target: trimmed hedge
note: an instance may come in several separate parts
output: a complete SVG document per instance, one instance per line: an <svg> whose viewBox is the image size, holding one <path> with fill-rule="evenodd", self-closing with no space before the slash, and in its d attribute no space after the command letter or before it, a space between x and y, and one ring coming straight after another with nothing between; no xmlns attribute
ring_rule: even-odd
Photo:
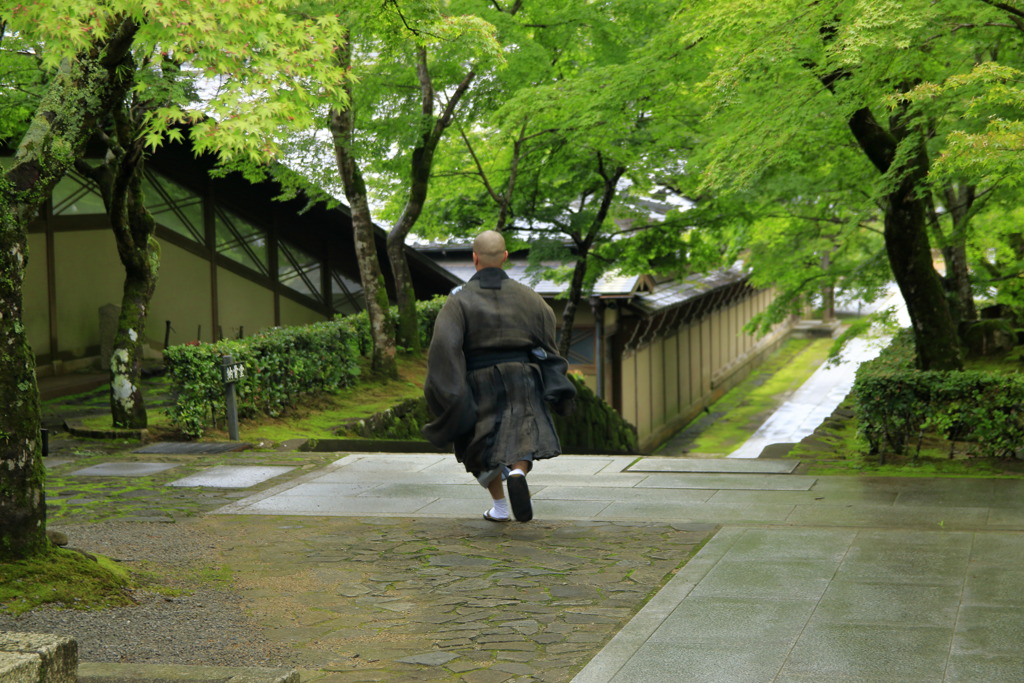
<svg viewBox="0 0 1024 683"><path fill-rule="evenodd" d="M990 457L1012 457L1024 446L1024 376L974 371L951 372L915 370L913 343L909 333L900 333L877 359L861 364L851 393L861 428L873 453L882 453L884 448L901 455L912 442L919 445L925 433L933 433L951 441L965 441L977 444L979 454Z"/></svg>
<svg viewBox="0 0 1024 683"><path fill-rule="evenodd" d="M238 413L240 418L249 418L259 415L278 416L307 396L332 392L355 383L360 373L358 358L368 354L371 347L368 317L363 313L330 321L295 327L273 328L246 339L174 346L165 350L164 356L175 401L168 411L172 423L184 434L193 438L201 437L208 427L226 419L224 384L221 375L221 356L228 355L245 365L246 375L236 383ZM434 322L445 297L436 297L432 300L418 303L421 339L424 346L429 344ZM397 309L392 309L389 314L397 320Z"/></svg>

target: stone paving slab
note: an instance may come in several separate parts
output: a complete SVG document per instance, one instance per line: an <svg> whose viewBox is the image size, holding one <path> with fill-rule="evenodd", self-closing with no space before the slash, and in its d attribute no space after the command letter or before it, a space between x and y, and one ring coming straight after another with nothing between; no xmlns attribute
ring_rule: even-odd
<svg viewBox="0 0 1024 683"><path fill-rule="evenodd" d="M554 488L585 487L624 489L634 487L649 479L650 475L643 473L601 473L591 476L576 474L554 474L542 471L539 464L536 470L529 475L529 484L532 489L537 486L545 486Z"/></svg>
<svg viewBox="0 0 1024 683"><path fill-rule="evenodd" d="M562 467L572 469L576 456L564 456L538 465L529 478L537 518L546 515L556 519L647 520L712 523L941 529L1024 528L1024 506L1016 497L1024 497L1024 486L1016 480L902 479L776 475L677 473L646 473L623 471L632 460L619 457L584 457L591 474L546 473L543 468L560 462ZM385 456L363 454L340 456L323 467L221 507L216 512L230 514L364 515L478 517L487 506L487 495L450 455L436 454ZM979 503L961 507L958 502Z"/></svg>
<svg viewBox="0 0 1024 683"><path fill-rule="evenodd" d="M44 465L49 469L53 469L74 461L70 458L52 457L48 457L43 459Z"/></svg>
<svg viewBox="0 0 1024 683"><path fill-rule="evenodd" d="M637 472L679 472L702 473L744 473L767 474L792 474L801 463L797 459L766 459L762 458L752 459L696 458L668 457L643 457L628 467L626 471Z"/></svg>
<svg viewBox="0 0 1024 683"><path fill-rule="evenodd" d="M988 527L991 513L988 507L960 508L941 506L919 506L877 505L849 503L845 505L797 505L786 519L788 524L813 526L828 525L838 526L893 527L941 529L976 529Z"/></svg>
<svg viewBox="0 0 1024 683"><path fill-rule="evenodd" d="M792 505L715 505L680 502L653 502L644 500L628 502L615 501L609 504L597 517L604 520L641 520L654 519L670 521L698 521L708 523L731 524L740 523L749 524L753 523L774 524L789 517L796 507Z"/></svg>
<svg viewBox="0 0 1024 683"><path fill-rule="evenodd" d="M293 470L295 467L275 466L241 466L223 465L212 467L203 471L175 481L169 482L169 486L190 487L248 488Z"/></svg>
<svg viewBox="0 0 1024 683"><path fill-rule="evenodd" d="M72 472L74 476L123 477L147 476L165 471L173 468L178 465L170 463L122 462L109 462L95 465Z"/></svg>
<svg viewBox="0 0 1024 683"><path fill-rule="evenodd" d="M276 496L246 505L235 511L238 514L284 514L321 516L382 515L414 516L428 505L437 501L435 497L414 497L396 498L365 496L347 498L334 495L318 496L304 495L301 489L293 496Z"/></svg>
<svg viewBox="0 0 1024 683"><path fill-rule="evenodd" d="M656 489L632 487L596 486L539 486L531 479L530 484L531 496L534 501L560 500L569 502L590 500L594 501L625 502L631 501L685 503L701 503L718 494L715 490L699 489Z"/></svg>
<svg viewBox="0 0 1024 683"><path fill-rule="evenodd" d="M987 580L1024 554L1024 534L975 531L725 527L574 677L574 683L629 683L675 679L684 670L688 681L822 681L826 680L931 681L1018 680L1024 664L1018 640L1024 632L1024 617L1018 605L1005 603L984 588ZM1024 571L1018 567L1003 575L1001 589L1009 595L1024 595Z"/></svg>

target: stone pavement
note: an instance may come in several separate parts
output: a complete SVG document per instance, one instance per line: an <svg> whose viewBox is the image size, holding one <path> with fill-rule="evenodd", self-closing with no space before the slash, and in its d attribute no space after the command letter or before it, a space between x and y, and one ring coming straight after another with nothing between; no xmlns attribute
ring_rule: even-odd
<svg viewBox="0 0 1024 683"><path fill-rule="evenodd" d="M289 470L248 489L219 489L231 472L228 453L207 464L212 477L204 487L201 468L161 471L166 491L229 494L201 520L225 539L224 562L242 568L234 578L270 634L295 648L305 681L410 680L520 681L541 680L630 683L648 681L1017 681L1024 675L1024 481L1004 479L817 477L800 474L795 461L567 456L539 464L529 478L537 520L528 524L495 525L478 519L486 505L484 493L449 456L430 454L323 454L317 466ZM689 554L710 533L710 540L686 563Z"/></svg>
<svg viewBox="0 0 1024 683"><path fill-rule="evenodd" d="M529 477L537 519L616 523L655 520L693 529L705 525L726 524L590 662L575 678L579 683L653 681L1015 681L1024 676L1024 655L1019 647L1024 622L1024 481L992 479L819 478L793 474L794 461L694 461L689 459L567 456L539 465ZM225 506L217 514L469 519L483 509L480 490L445 456L352 454L321 469Z"/></svg>
<svg viewBox="0 0 1024 683"><path fill-rule="evenodd" d="M1024 481L1007 479L817 477L804 475L795 460L568 456L539 464L529 478L537 518L527 525L484 523L485 494L450 457L433 454L338 454L249 452L180 456L95 454L49 460L48 499L57 517L71 522L109 517L150 521L189 520L221 538L222 560L269 636L290 647L304 682L393 681L562 681L631 683L653 681L773 682L824 681L1019 681L1024 674ZM775 432L763 442L799 440ZM798 408L790 425L811 410Z"/></svg>
<svg viewBox="0 0 1024 683"><path fill-rule="evenodd" d="M527 524L493 524L480 519L208 515L202 522L204 531L222 539L220 557L232 571L233 583L269 640L284 647L305 681L337 683L352 681L569 681L632 616L712 531L707 525L685 524L543 521Z"/></svg>

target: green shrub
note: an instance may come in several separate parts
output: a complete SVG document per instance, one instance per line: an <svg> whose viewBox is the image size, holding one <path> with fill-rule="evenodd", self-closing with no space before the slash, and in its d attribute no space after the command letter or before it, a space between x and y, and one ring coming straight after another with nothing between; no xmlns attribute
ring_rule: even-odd
<svg viewBox="0 0 1024 683"><path fill-rule="evenodd" d="M862 364L858 370L852 394L861 429L873 453L881 453L885 449L902 454L910 443L919 443L924 434L933 433L951 441L967 441L977 444L979 454L991 457L1008 457L1014 455L1024 442L1024 376L975 371L952 372L915 370L910 335L899 335L877 359Z"/></svg>
<svg viewBox="0 0 1024 683"><path fill-rule="evenodd" d="M245 365L246 373L236 384L238 414L241 419L262 415L277 417L307 396L336 391L357 381L360 371L359 357L369 355L372 345L367 313L362 312L330 321L295 327L271 328L249 338L238 340L224 340L210 344L187 344L166 349L164 355L175 401L168 410L172 424L188 437L199 438L210 425L226 419L225 388L221 373L221 358L226 355ZM437 297L417 305L423 342L429 344L434 321L445 298ZM388 314L397 317L397 311L393 308Z"/></svg>
<svg viewBox="0 0 1024 683"><path fill-rule="evenodd" d="M631 453L638 453L638 437L636 428L625 420L608 404L596 396L579 376L570 373L569 377L577 389L576 408L570 417L552 416L564 453L614 453L618 452Z"/></svg>

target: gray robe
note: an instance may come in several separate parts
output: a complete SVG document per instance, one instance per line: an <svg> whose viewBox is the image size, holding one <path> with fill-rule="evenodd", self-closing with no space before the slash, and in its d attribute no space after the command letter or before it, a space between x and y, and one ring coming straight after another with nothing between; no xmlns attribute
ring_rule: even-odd
<svg viewBox="0 0 1024 683"><path fill-rule="evenodd" d="M454 290L437 316L428 357L428 372L424 392L433 419L422 432L433 445L444 448L454 444L455 456L475 477L518 461L549 458L560 454L560 446L545 401L566 405L575 394L575 387L564 377L568 363L557 355L555 345L555 316L549 305L531 289L510 279L500 268L487 268L479 271L468 283Z"/></svg>

